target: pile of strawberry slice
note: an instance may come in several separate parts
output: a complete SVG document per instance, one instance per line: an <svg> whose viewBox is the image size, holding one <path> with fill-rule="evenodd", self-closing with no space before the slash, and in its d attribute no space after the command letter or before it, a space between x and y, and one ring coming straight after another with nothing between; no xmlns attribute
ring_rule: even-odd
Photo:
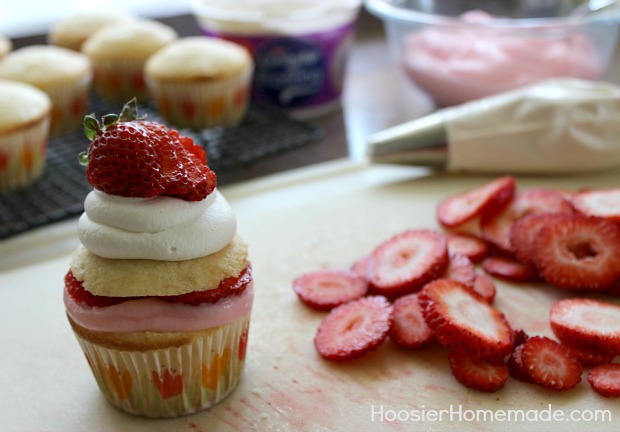
<svg viewBox="0 0 620 432"><path fill-rule="evenodd" d="M574 388L582 379L584 368L590 368L586 378L593 389L604 397L620 397L620 363L612 363L620 351L620 307L604 299L592 299L592 295L617 295L620 291L620 197L620 190L611 189L587 190L577 192L540 188L518 191L513 176L503 176L469 191L446 198L438 203L436 217L441 229L411 229L400 233L382 243L347 269L323 269L301 275L293 281L294 290L302 302L310 307L329 312L319 326L314 341L317 352L328 360L351 360L377 348L388 338L400 346L412 350L441 345L449 349L448 362L452 375L463 385L486 392L494 392L502 388L510 377L557 391ZM556 339L543 335L528 335L527 329L513 329L503 313L493 305L497 292L492 276L513 282L543 281L565 292L569 297L554 304L550 312L550 328Z"/></svg>

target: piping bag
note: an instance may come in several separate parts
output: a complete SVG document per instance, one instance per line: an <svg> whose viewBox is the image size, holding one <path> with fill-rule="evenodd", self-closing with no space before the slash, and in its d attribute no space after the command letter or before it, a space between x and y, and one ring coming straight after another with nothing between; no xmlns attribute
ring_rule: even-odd
<svg viewBox="0 0 620 432"><path fill-rule="evenodd" d="M559 78L539 82L535 84L436 111L431 114L371 135L367 143L368 157L372 162L423 165L440 167L452 172L496 173L501 172L555 174L587 172L606 169L620 165L620 86L608 83L565 78Z"/></svg>

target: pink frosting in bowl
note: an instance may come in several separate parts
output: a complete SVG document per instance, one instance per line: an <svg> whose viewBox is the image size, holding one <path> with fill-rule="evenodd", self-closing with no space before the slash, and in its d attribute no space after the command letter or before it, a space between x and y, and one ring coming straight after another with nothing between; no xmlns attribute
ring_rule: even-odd
<svg viewBox="0 0 620 432"><path fill-rule="evenodd" d="M253 298L253 283L250 282L243 292L237 295L231 295L221 299L215 303L204 303L195 306L186 304L169 302L152 297L148 298L129 300L119 304L103 307L91 307L75 301L64 288L64 301L67 314L79 325L90 330L110 332L132 332L143 331L180 332L197 331L224 325L249 314L252 308Z"/></svg>
<svg viewBox="0 0 620 432"><path fill-rule="evenodd" d="M543 34L534 30L528 32L500 31L495 28L469 26L465 27L443 28L429 26L411 32L404 37L402 61L406 72L416 85L425 91L441 106L451 106L554 77L568 77L584 79L597 79L604 73L604 65L593 42L583 33L577 32L553 35L548 31ZM482 12L474 11L461 16L463 22L484 22L495 18Z"/></svg>

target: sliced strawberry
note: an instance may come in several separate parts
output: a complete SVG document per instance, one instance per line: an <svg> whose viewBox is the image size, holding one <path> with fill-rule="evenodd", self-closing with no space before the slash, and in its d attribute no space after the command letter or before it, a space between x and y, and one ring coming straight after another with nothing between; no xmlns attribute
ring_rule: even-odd
<svg viewBox="0 0 620 432"><path fill-rule="evenodd" d="M328 310L345 303L363 297L368 292L368 285L367 281L356 273L352 271L336 269L323 269L304 274L294 279L292 283L294 291L305 305L320 310Z"/></svg>
<svg viewBox="0 0 620 432"><path fill-rule="evenodd" d="M474 263L480 262L483 258L487 256L489 249L488 244L483 240L475 236L453 233L448 233L447 236L449 253L454 253L466 256L468 258Z"/></svg>
<svg viewBox="0 0 620 432"><path fill-rule="evenodd" d="M515 329L514 332L514 347L516 347L523 344L523 343L529 339L529 336L525 330L521 329Z"/></svg>
<svg viewBox="0 0 620 432"><path fill-rule="evenodd" d="M117 297L98 296L91 293L84 288L82 282L75 278L75 277L70 269L65 275L64 280L65 288L72 299L78 303L82 303L92 307L106 307L121 303L133 298L129 297L127 298Z"/></svg>
<svg viewBox="0 0 620 432"><path fill-rule="evenodd" d="M607 353L586 349L576 347L568 344L564 340L563 344L568 345L577 359L583 366L587 367L596 366L602 364L609 363L615 358L615 354L611 353Z"/></svg>
<svg viewBox="0 0 620 432"><path fill-rule="evenodd" d="M597 366L593 368L588 372L587 379L594 391L604 397L612 398L620 397L620 363L609 363Z"/></svg>
<svg viewBox="0 0 620 432"><path fill-rule="evenodd" d="M557 301L550 309L550 322L551 328L558 339L568 345L604 353L620 354L620 306L593 299L579 298L571 298Z"/></svg>
<svg viewBox="0 0 620 432"><path fill-rule="evenodd" d="M447 268L441 276L443 278L456 280L470 287L473 287L476 277L476 272L474 264L466 256L454 253L449 254L449 263Z"/></svg>
<svg viewBox="0 0 620 432"><path fill-rule="evenodd" d="M476 277L476 268L474 263L466 256L456 253L449 253L449 262L448 266L444 272L440 277L443 278L457 280L472 288Z"/></svg>
<svg viewBox="0 0 620 432"><path fill-rule="evenodd" d="M511 200L516 188L514 176L505 176L487 183L472 190L451 196L441 201L438 205L436 215L439 222L442 226L453 228L461 225L484 214L494 213L500 210Z"/></svg>
<svg viewBox="0 0 620 432"><path fill-rule="evenodd" d="M612 189L597 189L581 191L573 195L571 201L575 209L581 213L588 216L595 216L607 219L614 222L620 222L620 188L614 188Z"/></svg>
<svg viewBox="0 0 620 432"><path fill-rule="evenodd" d="M330 360L342 361L357 358L378 347L386 339L391 323L392 307L385 297L379 296L369 296L342 305L331 310L320 324L314 339L314 346L318 353L323 357Z"/></svg>
<svg viewBox="0 0 620 432"><path fill-rule="evenodd" d="M370 255L366 255L354 262L351 267L351 271L355 272L355 273L364 278L367 279L368 270L368 263L370 259Z"/></svg>
<svg viewBox="0 0 620 432"><path fill-rule="evenodd" d="M371 290L375 293L391 297L403 295L417 291L428 282L444 272L449 262L446 239L444 235L436 231L424 229L406 231L395 236L378 246L372 253L369 260L367 270Z"/></svg>
<svg viewBox="0 0 620 432"><path fill-rule="evenodd" d="M95 295L85 290L81 281L76 280L70 269L65 278L65 286L69 295L76 301L92 307L106 307L141 298L154 298L174 303L183 303L191 305L199 305L205 303L215 303L221 299L234 295L240 295L250 284L252 280L251 266L247 266L239 275L223 279L219 284L217 288L203 291L196 291L178 295L168 296L136 297L112 297Z"/></svg>
<svg viewBox="0 0 620 432"><path fill-rule="evenodd" d="M510 281L517 282L535 281L539 279L538 273L535 268L514 260L514 259L498 255L492 255L484 259L481 265L485 272L498 278Z"/></svg>
<svg viewBox="0 0 620 432"><path fill-rule="evenodd" d="M475 357L464 354L460 352L451 352L448 358L451 371L456 380L465 386L471 388L484 392L495 392L503 388L509 376L509 370L506 364L502 363L490 363Z"/></svg>
<svg viewBox="0 0 620 432"><path fill-rule="evenodd" d="M524 346L523 344L518 344L515 348L508 360L507 365L509 370L510 376L520 381L528 383L534 382L523 362L522 353Z"/></svg>
<svg viewBox="0 0 620 432"><path fill-rule="evenodd" d="M581 365L574 356L569 348L545 336L535 336L530 338L522 345L521 358L524 366L532 380L543 387L555 390L567 390L573 388L580 382L583 369Z"/></svg>
<svg viewBox="0 0 620 432"><path fill-rule="evenodd" d="M533 257L534 253L535 242L541 229L546 226L554 224L556 220L564 217L568 218L572 216L572 213L535 213L526 215L518 219L513 225L510 232L510 241L514 251L514 255L519 262L531 266L535 266Z"/></svg>
<svg viewBox="0 0 620 432"><path fill-rule="evenodd" d="M487 274L483 273L476 272L473 289L479 296L489 303L493 303L497 292L496 287L493 281Z"/></svg>
<svg viewBox="0 0 620 432"><path fill-rule="evenodd" d="M456 351L491 361L501 360L512 351L513 343L513 332L504 315L484 300L470 288L457 281L446 279L438 279L426 285L419 294L419 302L422 307L425 320L440 343Z"/></svg>
<svg viewBox="0 0 620 432"><path fill-rule="evenodd" d="M393 304L393 319L389 334L391 339L399 346L410 349L417 349L425 347L429 345L435 340L432 332L425 322L418 300L418 294L414 293L398 298Z"/></svg>
<svg viewBox="0 0 620 432"><path fill-rule="evenodd" d="M562 288L576 290L602 290L611 286L620 276L620 256L617 252L620 248L620 230L617 225L603 219L583 216L575 213L572 217L555 221L553 225L545 226L540 230L535 242L534 259L541 275L547 282Z"/></svg>
<svg viewBox="0 0 620 432"><path fill-rule="evenodd" d="M511 231L514 223L522 217L528 214L554 213L561 212L573 212L571 204L565 199L564 194L552 189L538 188L533 188L517 193L510 203L502 212L492 215L485 216L481 220L481 230L483 238L503 252L513 253L514 249L511 242Z"/></svg>

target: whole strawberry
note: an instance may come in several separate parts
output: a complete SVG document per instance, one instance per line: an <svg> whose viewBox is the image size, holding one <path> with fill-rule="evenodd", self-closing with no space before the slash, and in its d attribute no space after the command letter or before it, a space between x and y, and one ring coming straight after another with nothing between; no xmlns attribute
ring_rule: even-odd
<svg viewBox="0 0 620 432"><path fill-rule="evenodd" d="M137 116L137 105L135 99L125 105L120 115L107 115L102 118L103 125L92 115L86 116L84 123L86 135L92 141L87 153L80 155L81 162L87 165L87 180L95 188L103 192L117 196L147 198L158 196L168 196L189 201L201 201L215 189L217 182L215 173L207 167L204 149L187 137L183 137L176 131L158 123L145 121Z"/></svg>

